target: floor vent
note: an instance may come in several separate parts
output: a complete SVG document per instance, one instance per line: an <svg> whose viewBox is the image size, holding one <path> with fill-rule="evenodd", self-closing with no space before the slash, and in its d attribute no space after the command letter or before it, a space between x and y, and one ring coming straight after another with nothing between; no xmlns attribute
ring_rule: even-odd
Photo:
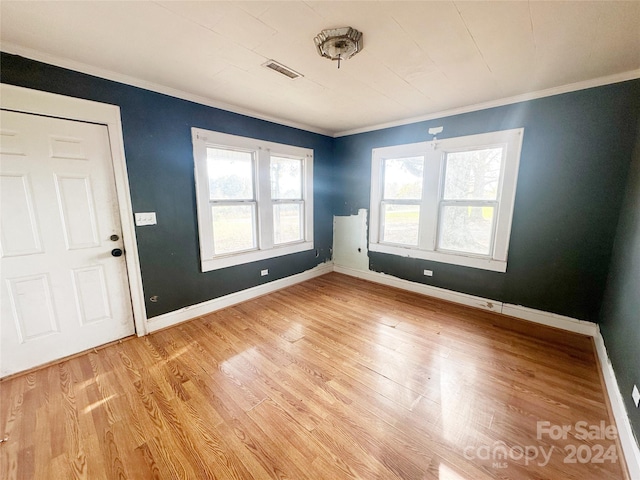
<svg viewBox="0 0 640 480"><path fill-rule="evenodd" d="M303 75L273 60L270 60L262 65L281 74L286 76L291 79L302 77Z"/></svg>

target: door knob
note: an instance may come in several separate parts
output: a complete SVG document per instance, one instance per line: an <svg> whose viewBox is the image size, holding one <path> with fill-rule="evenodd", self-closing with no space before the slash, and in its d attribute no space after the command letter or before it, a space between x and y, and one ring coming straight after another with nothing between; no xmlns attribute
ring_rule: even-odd
<svg viewBox="0 0 640 480"><path fill-rule="evenodd" d="M119 257L122 256L123 252L122 249L116 248L111 251L111 255L115 257Z"/></svg>

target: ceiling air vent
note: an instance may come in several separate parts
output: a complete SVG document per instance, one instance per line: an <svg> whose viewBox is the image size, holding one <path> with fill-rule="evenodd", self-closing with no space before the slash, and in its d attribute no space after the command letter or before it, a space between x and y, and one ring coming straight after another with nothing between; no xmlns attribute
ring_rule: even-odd
<svg viewBox="0 0 640 480"><path fill-rule="evenodd" d="M262 65L291 79L302 77L303 75L277 62L273 60L269 60Z"/></svg>

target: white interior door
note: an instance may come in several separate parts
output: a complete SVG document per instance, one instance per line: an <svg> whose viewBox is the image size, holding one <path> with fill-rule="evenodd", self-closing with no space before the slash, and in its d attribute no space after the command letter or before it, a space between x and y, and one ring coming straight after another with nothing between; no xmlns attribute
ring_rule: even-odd
<svg viewBox="0 0 640 480"><path fill-rule="evenodd" d="M112 256L113 249L123 250L120 221L107 127L100 125L2 110L0 126L0 271L0 376L5 376L133 334L134 324L124 256Z"/></svg>

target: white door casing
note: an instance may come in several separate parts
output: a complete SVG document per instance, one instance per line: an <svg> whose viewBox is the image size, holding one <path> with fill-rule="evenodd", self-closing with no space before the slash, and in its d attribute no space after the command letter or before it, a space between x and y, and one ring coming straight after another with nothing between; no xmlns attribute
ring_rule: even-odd
<svg viewBox="0 0 640 480"><path fill-rule="evenodd" d="M2 183L0 187L2 216L2 264L0 344L0 376L13 373L135 333L131 305L139 335L144 334L146 321L139 270L139 265L119 125L119 108L111 106L2 85L2 108L65 116L74 116L93 121L102 119L103 126L6 111L2 111ZM126 249L126 256L112 257L111 249ZM110 240L111 235L118 235L118 241Z"/></svg>

